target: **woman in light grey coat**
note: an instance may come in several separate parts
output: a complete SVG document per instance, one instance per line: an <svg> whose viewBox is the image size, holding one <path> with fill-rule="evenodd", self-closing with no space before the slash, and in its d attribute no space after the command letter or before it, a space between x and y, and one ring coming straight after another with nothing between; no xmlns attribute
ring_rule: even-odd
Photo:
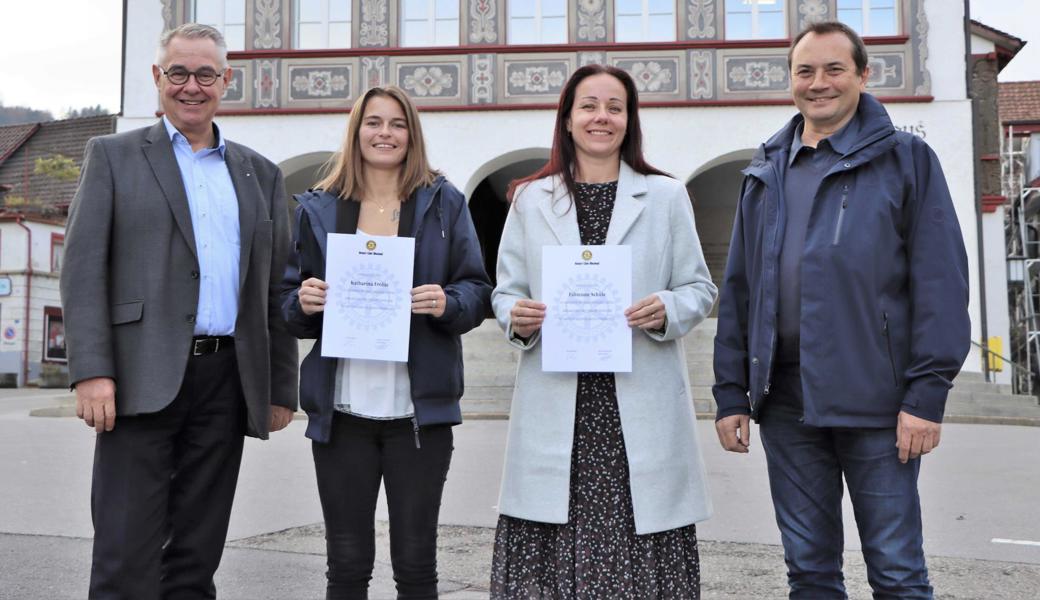
<svg viewBox="0 0 1040 600"><path fill-rule="evenodd" d="M499 249L497 286L492 298L495 314L511 345L522 350L513 399L491 583L492 598L699 598L699 564L694 523L710 517L711 509L700 452L681 338L709 313L718 291L711 282L696 233L690 200L682 184L647 164L642 156L636 88L625 71L591 64L576 71L562 92L551 159L544 169L517 184ZM549 245L606 244L631 246L633 304L625 312L634 337L631 373L551 373L541 371L540 327L550 306L541 303L541 249Z"/></svg>

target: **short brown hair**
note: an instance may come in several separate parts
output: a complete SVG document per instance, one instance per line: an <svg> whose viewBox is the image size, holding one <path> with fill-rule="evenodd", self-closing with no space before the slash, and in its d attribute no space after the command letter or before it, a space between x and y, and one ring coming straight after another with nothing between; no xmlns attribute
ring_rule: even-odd
<svg viewBox="0 0 1040 600"><path fill-rule="evenodd" d="M405 92L399 86L372 87L355 102L351 110L343 143L339 151L324 164L323 171L328 174L315 184L315 188L328 191L344 199L353 198L360 201L360 195L364 190L364 167L359 142L359 136L365 109L369 101L376 96L391 98L399 104L404 112L408 133L408 146L398 182L398 192L404 201L419 187L432 185L439 173L429 166L423 135L417 110Z"/></svg>
<svg viewBox="0 0 1040 600"><path fill-rule="evenodd" d="M792 60L793 50L802 39L810 33L818 35L824 35L834 33L839 33L845 35L853 45L852 56L856 69L857 75L862 75L868 66L868 56L865 44L860 36L850 27L844 23L837 21L820 21L809 24L793 40L788 51L788 68L792 68Z"/></svg>

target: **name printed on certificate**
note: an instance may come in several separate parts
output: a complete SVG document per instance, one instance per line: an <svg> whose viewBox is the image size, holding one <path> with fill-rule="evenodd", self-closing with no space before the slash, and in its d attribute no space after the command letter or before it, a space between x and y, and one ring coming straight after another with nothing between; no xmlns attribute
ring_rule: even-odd
<svg viewBox="0 0 1040 600"><path fill-rule="evenodd" d="M328 287L324 313L321 354L325 357L349 358L405 362L408 356L411 309L411 296L414 256L414 238L330 233L327 239L326 280Z"/></svg>
<svg viewBox="0 0 1040 600"><path fill-rule="evenodd" d="M543 302L547 305L546 318L542 328L542 370L556 372L630 372L632 368L632 333L623 312L632 302L632 263L630 246L606 246L547 246L542 248Z"/></svg>

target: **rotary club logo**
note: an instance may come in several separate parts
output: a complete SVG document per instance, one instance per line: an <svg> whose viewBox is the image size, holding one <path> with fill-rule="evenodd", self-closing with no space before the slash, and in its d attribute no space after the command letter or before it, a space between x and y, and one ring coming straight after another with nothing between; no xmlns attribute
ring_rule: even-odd
<svg viewBox="0 0 1040 600"><path fill-rule="evenodd" d="M587 249L583 251L581 255L583 260L587 261L591 260L593 255L591 251Z"/></svg>
<svg viewBox="0 0 1040 600"><path fill-rule="evenodd" d="M365 246L368 251L372 251L376 249L377 245L375 241L371 240L370 240L366 242Z"/></svg>

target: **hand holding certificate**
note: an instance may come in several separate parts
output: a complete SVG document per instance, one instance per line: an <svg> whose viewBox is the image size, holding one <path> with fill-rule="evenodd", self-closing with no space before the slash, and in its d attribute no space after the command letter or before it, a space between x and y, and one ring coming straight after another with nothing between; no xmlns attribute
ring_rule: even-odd
<svg viewBox="0 0 1040 600"><path fill-rule="evenodd" d="M411 291L414 257L414 238L342 234L328 234L326 280L328 286L323 325L322 356L407 362L412 299Z"/></svg>
<svg viewBox="0 0 1040 600"><path fill-rule="evenodd" d="M632 333L624 312L631 302L631 248L627 246L545 246L542 251L543 295L548 308L542 330L542 371L630 372L632 367Z"/></svg>

